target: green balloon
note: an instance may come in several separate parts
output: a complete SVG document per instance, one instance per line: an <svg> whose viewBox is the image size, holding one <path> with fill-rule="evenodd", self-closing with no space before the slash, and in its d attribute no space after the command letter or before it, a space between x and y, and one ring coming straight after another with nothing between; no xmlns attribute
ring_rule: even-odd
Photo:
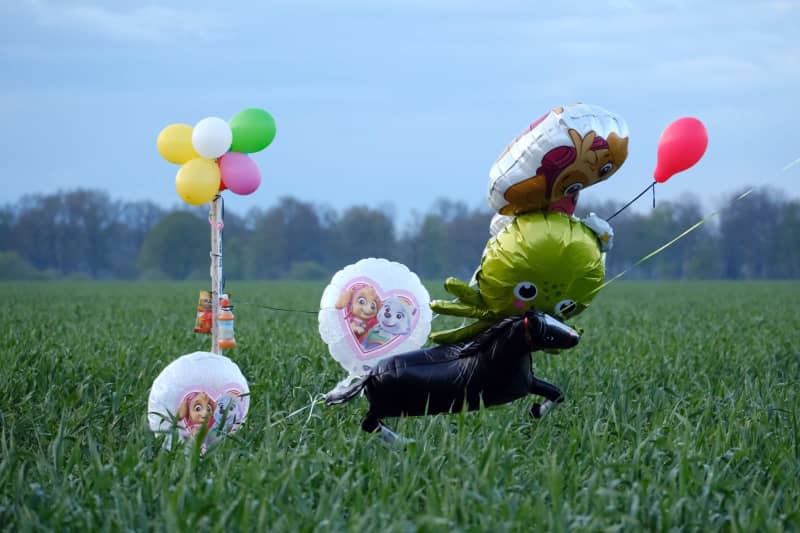
<svg viewBox="0 0 800 533"><path fill-rule="evenodd" d="M529 309L536 309L564 320L574 317L587 308L603 285L605 274L604 258L597 237L590 228L578 220L560 213L531 212L517 217L487 243L479 268L475 275L476 286L472 286L452 277L445 282L445 290L458 299L454 301L433 300L430 305L433 311L439 314L476 319L473 323L462 327L433 333L430 337L435 343L448 343L465 341L507 317L522 314Z"/></svg>
<svg viewBox="0 0 800 533"><path fill-rule="evenodd" d="M583 311L591 302L604 282L605 272L604 259L596 235L588 227L578 220L560 213L546 213L536 212L519 216L493 239L487 245L477 276L477 282L485 305L493 313L504 316L519 314L532 307L560 318L571 318Z"/></svg>
<svg viewBox="0 0 800 533"><path fill-rule="evenodd" d="M230 150L235 152L246 153L257 152L267 147L273 140L276 134L276 127L274 119L267 111L257 108L250 108L237 113L229 122L233 134L233 138Z"/></svg>

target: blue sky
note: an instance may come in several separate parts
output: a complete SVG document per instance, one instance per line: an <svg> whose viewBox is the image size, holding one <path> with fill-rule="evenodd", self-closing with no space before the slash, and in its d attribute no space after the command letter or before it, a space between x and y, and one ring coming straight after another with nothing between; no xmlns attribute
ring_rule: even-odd
<svg viewBox="0 0 800 533"><path fill-rule="evenodd" d="M677 117L694 114L706 123L711 143L700 165L657 188L659 199L676 199L688 191L700 195L710 207L745 184L772 184L793 197L800 196L800 165L781 171L799 157L800 87L800 1L661 1L563 2L442 0L244 1L240 2L176 1L19 0L0 4L0 98L3 204L25 195L79 187L103 188L119 199L150 199L167 206L180 203L173 186L177 167L160 159L154 139L163 126L177 122L194 123L207 116L229 117L245 107L264 107L276 118L279 132L273 145L255 156L263 175L262 187L252 196L229 198L228 207L242 213L251 206L272 206L279 196L290 195L339 209L356 204L394 204L399 221L413 210L426 211L438 196L485 206L489 168L504 146L533 120L555 105L579 101L600 105L626 118L631 132L629 161L612 179L584 192L583 199L631 198L651 181L657 140L664 126Z"/></svg>

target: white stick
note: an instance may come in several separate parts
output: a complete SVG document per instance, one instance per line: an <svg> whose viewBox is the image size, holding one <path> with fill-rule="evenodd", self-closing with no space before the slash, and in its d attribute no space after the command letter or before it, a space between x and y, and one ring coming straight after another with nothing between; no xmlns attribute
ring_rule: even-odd
<svg viewBox="0 0 800 533"><path fill-rule="evenodd" d="M218 328L219 300L221 295L223 274L222 255L222 243L221 226L223 222L222 207L222 202L221 198L218 194L211 203L209 220L211 227L211 264L210 273L211 277L212 307L212 353L221 354L222 352L219 346L219 332Z"/></svg>
<svg viewBox="0 0 800 533"><path fill-rule="evenodd" d="M557 404L549 400L544 401L539 408L539 412L540 418L543 418L550 410L554 408Z"/></svg>

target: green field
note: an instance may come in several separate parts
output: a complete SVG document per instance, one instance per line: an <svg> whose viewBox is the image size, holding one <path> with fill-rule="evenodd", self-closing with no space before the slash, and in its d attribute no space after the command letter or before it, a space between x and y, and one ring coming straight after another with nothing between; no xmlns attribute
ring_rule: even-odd
<svg viewBox="0 0 800 533"><path fill-rule="evenodd" d="M183 353L208 349L208 339L191 333L199 284L52 283L0 285L7 298L2 313L0 389L0 527L7 530L162 530L407 531L799 530L800 518L800 283L619 283L609 287L575 323L586 331L578 348L558 355L533 354L537 374L563 387L568 401L540 422L528 418L529 400L469 414L387 421L394 430L417 441L403 449L388 448L358 428L367 403L364 398L333 408L320 407L287 420L286 415L332 387L344 375L318 336L316 315L270 311L247 303L315 310L324 284L229 283L236 306L238 348L231 354L251 383L252 402L247 425L204 458L188 448L166 451L146 427L148 387L164 366Z"/></svg>

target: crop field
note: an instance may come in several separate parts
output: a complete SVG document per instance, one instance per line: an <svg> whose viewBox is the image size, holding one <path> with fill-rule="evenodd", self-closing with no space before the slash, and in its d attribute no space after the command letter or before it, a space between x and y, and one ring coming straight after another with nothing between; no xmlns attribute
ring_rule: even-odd
<svg viewBox="0 0 800 533"><path fill-rule="evenodd" d="M367 403L363 397L335 408L322 405L286 418L345 376L318 335L316 314L268 310L259 305L315 311L324 283L228 283L235 303L237 348L229 353L251 383L251 403L247 425L203 457L190 445L167 450L146 427L147 398L151 382L170 361L182 354L210 348L209 337L192 334L199 283L75 283L2 284L6 296L0 332L0 526L4 530L419 531L800 530L800 283L736 283L730 282L618 283L610 286L574 324L586 330L578 348L559 354L532 354L537 375L562 387L568 400L541 421L527 415L532 398L469 414L388 420L389 427L415 442L391 449L359 428ZM445 296L436 284L428 284L434 296ZM435 319L435 329L450 325L444 318Z"/></svg>

